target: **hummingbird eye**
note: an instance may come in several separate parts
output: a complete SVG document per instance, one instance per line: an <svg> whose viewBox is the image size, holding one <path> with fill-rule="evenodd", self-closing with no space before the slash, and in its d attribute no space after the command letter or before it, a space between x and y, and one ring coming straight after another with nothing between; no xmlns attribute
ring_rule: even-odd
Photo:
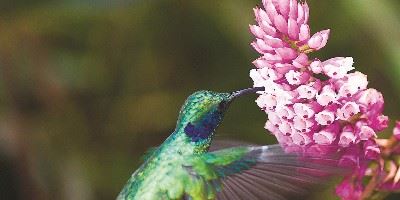
<svg viewBox="0 0 400 200"><path fill-rule="evenodd" d="M220 110L224 110L226 108L227 102L228 101L222 100L218 105L218 109Z"/></svg>

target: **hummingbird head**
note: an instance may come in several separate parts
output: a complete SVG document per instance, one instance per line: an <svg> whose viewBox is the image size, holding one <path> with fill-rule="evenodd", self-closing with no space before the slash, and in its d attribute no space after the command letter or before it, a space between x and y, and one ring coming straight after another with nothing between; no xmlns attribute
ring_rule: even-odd
<svg viewBox="0 0 400 200"><path fill-rule="evenodd" d="M178 126L182 127L186 135L190 138L192 142L197 142L206 140L210 140L212 135L214 131L222 121L225 112L233 100L240 96L244 94L251 93L262 90L264 88L251 88L229 93L221 93L209 91L199 91L194 93L188 97L180 112L178 123Z"/></svg>

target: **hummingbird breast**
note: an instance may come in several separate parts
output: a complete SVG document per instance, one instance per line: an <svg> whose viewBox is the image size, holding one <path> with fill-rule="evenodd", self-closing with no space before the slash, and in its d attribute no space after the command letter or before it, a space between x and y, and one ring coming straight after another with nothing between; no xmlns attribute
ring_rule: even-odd
<svg viewBox="0 0 400 200"><path fill-rule="evenodd" d="M135 171L121 192L117 199L122 200L141 199L139 200L178 199L183 192L185 187L185 183L189 179L187 171L185 168L186 158L196 152L196 146L188 142L188 138L183 134L173 134L153 153L137 171Z"/></svg>

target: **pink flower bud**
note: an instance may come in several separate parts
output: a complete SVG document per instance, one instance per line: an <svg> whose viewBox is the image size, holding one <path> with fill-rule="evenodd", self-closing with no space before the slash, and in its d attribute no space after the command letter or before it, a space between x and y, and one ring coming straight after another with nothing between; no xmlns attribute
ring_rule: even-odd
<svg viewBox="0 0 400 200"><path fill-rule="evenodd" d="M301 41L305 41L309 39L310 37L310 29L309 25L305 24L303 24L300 26L299 35L299 40Z"/></svg>
<svg viewBox="0 0 400 200"><path fill-rule="evenodd" d="M288 18L289 15L290 3L291 0L280 0L276 3L278 3L279 12L286 18Z"/></svg>
<svg viewBox="0 0 400 200"><path fill-rule="evenodd" d="M382 115L380 115L376 117L368 120L370 121L369 126L372 128L377 132L382 131L388 127L389 120L388 116Z"/></svg>
<svg viewBox="0 0 400 200"><path fill-rule="evenodd" d="M295 67L287 63L277 63L273 66L275 66L275 70L279 73L281 73L283 75L290 71L291 70L295 69Z"/></svg>
<svg viewBox="0 0 400 200"><path fill-rule="evenodd" d="M298 13L297 22L300 24L306 24L308 22L309 14L309 8L307 3L306 2L303 4L299 3L298 6Z"/></svg>
<svg viewBox="0 0 400 200"><path fill-rule="evenodd" d="M276 108L276 112L279 117L286 120L293 119L295 113L294 112L292 108L285 106L279 106Z"/></svg>
<svg viewBox="0 0 400 200"><path fill-rule="evenodd" d="M329 37L330 29L319 32L315 34L310 38L308 42L308 46L312 49L318 50L324 47L327 43L327 41Z"/></svg>
<svg viewBox="0 0 400 200"><path fill-rule="evenodd" d="M266 81L274 81L278 79L279 78L281 78L281 75L279 74L274 70L270 68L262 68L257 70Z"/></svg>
<svg viewBox="0 0 400 200"><path fill-rule="evenodd" d="M277 126L277 129L282 122L282 120L279 116L272 112L271 112L269 113L268 114L268 118L271 123L275 125L276 128Z"/></svg>
<svg viewBox="0 0 400 200"><path fill-rule="evenodd" d="M308 60L308 56L306 54L302 53L301 52L295 60L293 60L292 64L293 62L293 66L295 66L297 68L303 68L309 64Z"/></svg>
<svg viewBox="0 0 400 200"><path fill-rule="evenodd" d="M277 131L277 127L272 123L268 120L265 124L264 128L272 133L276 132Z"/></svg>
<svg viewBox="0 0 400 200"><path fill-rule="evenodd" d="M318 91L318 92L322 90L322 81L318 79L314 81L309 84L309 85L313 85L311 86Z"/></svg>
<svg viewBox="0 0 400 200"><path fill-rule="evenodd" d="M289 84L294 85L299 85L308 81L311 75L306 72L301 72L293 70L291 70L287 73L286 73L285 77Z"/></svg>
<svg viewBox="0 0 400 200"><path fill-rule="evenodd" d="M382 94L375 89L369 88L371 89L367 89L361 92L360 93L356 98L357 98L357 102L364 105L364 106L368 107L374 104L378 104L383 106L384 102L384 100Z"/></svg>
<svg viewBox="0 0 400 200"><path fill-rule="evenodd" d="M328 60L322 63L322 67L325 74L332 78L339 79L344 77L347 73L348 72L354 69L353 64L353 58L349 57L343 58L345 57L337 57Z"/></svg>
<svg viewBox="0 0 400 200"><path fill-rule="evenodd" d="M266 53L270 53L273 52L274 48L273 48L264 42L264 40L260 39L257 38L256 41L251 43L252 47L258 52L262 54Z"/></svg>
<svg viewBox="0 0 400 200"><path fill-rule="evenodd" d="M292 126L291 125L291 124L286 121L282 120L282 121L279 125L279 129L284 135L289 136L292 134L293 130Z"/></svg>
<svg viewBox="0 0 400 200"><path fill-rule="evenodd" d="M379 147L374 140L368 140L368 141L364 143L365 155L366 159L374 160L379 158L379 156L381 152Z"/></svg>
<svg viewBox="0 0 400 200"><path fill-rule="evenodd" d="M267 35L263 35L265 36L263 38L265 43L273 48L281 48L285 46L285 44L281 39L275 38L271 36Z"/></svg>
<svg viewBox="0 0 400 200"><path fill-rule="evenodd" d="M277 101L278 105L287 105L291 103L292 103L293 96L292 92L290 92L283 90L279 90L276 95L277 97Z"/></svg>
<svg viewBox="0 0 400 200"><path fill-rule="evenodd" d="M261 75L256 69L252 69L251 71L250 69L250 76L254 83L254 87L262 87L264 85L264 81L265 81Z"/></svg>
<svg viewBox="0 0 400 200"><path fill-rule="evenodd" d="M314 116L315 112L311 106L306 104L301 103L297 103L293 105L294 111L295 112L297 116L299 116L303 118L310 118Z"/></svg>
<svg viewBox="0 0 400 200"><path fill-rule="evenodd" d="M256 19L258 23L265 22L269 24L272 24L272 22L265 11L264 10L259 8L257 8L253 9L253 10L256 17Z"/></svg>
<svg viewBox="0 0 400 200"><path fill-rule="evenodd" d="M358 91L366 89L368 84L367 76L364 74L358 71L354 72L347 75L348 79L348 84L353 85L356 89Z"/></svg>
<svg viewBox="0 0 400 200"><path fill-rule="evenodd" d="M322 66L322 62L321 61L317 59L318 60L314 60L310 65L310 67L313 72L313 73L318 74L320 74L323 70Z"/></svg>
<svg viewBox="0 0 400 200"><path fill-rule="evenodd" d="M308 99L313 99L317 93L317 90L315 88L308 85L303 85L299 86L296 90L298 92L299 96L299 98Z"/></svg>
<svg viewBox="0 0 400 200"><path fill-rule="evenodd" d="M278 48L275 50L280 57L284 60L291 60L295 59L298 55L298 54L294 49L290 48Z"/></svg>
<svg viewBox="0 0 400 200"><path fill-rule="evenodd" d="M304 12L304 19L302 20L298 18L299 23L307 24L309 19L309 7L307 3L308 2L303 2L305 3L301 4L301 6Z"/></svg>
<svg viewBox="0 0 400 200"><path fill-rule="evenodd" d="M274 19L278 14L277 10L275 6L272 2L272 0L263 0L264 8L265 8L268 15L270 19Z"/></svg>
<svg viewBox="0 0 400 200"><path fill-rule="evenodd" d="M272 109L276 108L277 102L275 97L269 94L262 94L257 98L256 102L259 107L265 109Z"/></svg>
<svg viewBox="0 0 400 200"><path fill-rule="evenodd" d="M370 127L366 125L362 125L364 126L359 127L359 131L358 133L360 140L368 140L373 137L377 137L375 131Z"/></svg>
<svg viewBox="0 0 400 200"><path fill-rule="evenodd" d="M254 35L258 38L263 38L265 34L265 33L259 26L255 25L250 25L250 30L253 34Z"/></svg>
<svg viewBox="0 0 400 200"><path fill-rule="evenodd" d="M295 19L293 19L289 18L288 23L288 36L293 40L298 40L300 31L300 28Z"/></svg>
<svg viewBox="0 0 400 200"><path fill-rule="evenodd" d="M298 15L299 13L297 0L291 0L289 6L289 18L292 19L298 19Z"/></svg>
<svg viewBox="0 0 400 200"><path fill-rule="evenodd" d="M284 144L289 146L293 144L293 141L291 137L289 136L284 135L278 131L274 133L275 136L280 144Z"/></svg>
<svg viewBox="0 0 400 200"><path fill-rule="evenodd" d="M319 124L324 126L329 125L334 122L335 118L335 114L333 112L327 111L326 110L321 112L320 112L315 115L315 119L318 123Z"/></svg>
<svg viewBox="0 0 400 200"><path fill-rule="evenodd" d="M253 64L258 68L262 68L267 67L271 68L271 64L270 64L263 58L258 58L257 60L253 61Z"/></svg>
<svg viewBox="0 0 400 200"><path fill-rule="evenodd" d="M312 126L314 125L313 121L312 121L308 119L303 118L296 115L293 119L293 128L299 131L300 132L304 132L302 133L308 132L310 131Z"/></svg>
<svg viewBox="0 0 400 200"><path fill-rule="evenodd" d="M277 92L278 91L282 90L282 87L274 82L272 81L268 81L268 83L267 83L269 87L265 87L265 91L264 89L265 92L274 96L276 96Z"/></svg>
<svg viewBox="0 0 400 200"><path fill-rule="evenodd" d="M342 120L347 120L351 117L359 113L360 111L359 105L354 102L348 102L344 105L339 109L338 108L337 114L338 118Z"/></svg>
<svg viewBox="0 0 400 200"><path fill-rule="evenodd" d="M350 125L344 127L342 132L340 136L339 142L338 144L343 147L348 147L351 143L355 143L356 141L356 136L354 135L354 131L352 127L352 126L348 126Z"/></svg>
<svg viewBox="0 0 400 200"><path fill-rule="evenodd" d="M332 144L336 137L336 133L331 132L329 131L323 130L319 132L314 134L313 136L313 140L318 144L325 145Z"/></svg>
<svg viewBox="0 0 400 200"><path fill-rule="evenodd" d="M281 75L276 73L273 69L269 68L263 68L259 69L255 69L250 71L250 77L253 79L255 87L263 87L268 84L272 81L277 80Z"/></svg>
<svg viewBox="0 0 400 200"><path fill-rule="evenodd" d="M277 63L282 62L282 58L279 55L275 54L265 53L262 58L267 62L270 64L274 64Z"/></svg>
<svg viewBox="0 0 400 200"><path fill-rule="evenodd" d="M284 34L287 34L288 32L288 24L286 20L282 15L279 14L275 16L274 20L274 24L278 31L279 31Z"/></svg>
<svg viewBox="0 0 400 200"><path fill-rule="evenodd" d="M268 36L275 37L277 36L277 32L276 27L275 29L272 25L271 27L271 24L265 21L263 21L259 23L259 25L262 29Z"/></svg>
<svg viewBox="0 0 400 200"><path fill-rule="evenodd" d="M311 143L311 141L310 137L305 134L298 132L294 132L291 136L292 139L294 144L299 145L309 145L307 144Z"/></svg>
<svg viewBox="0 0 400 200"><path fill-rule="evenodd" d="M330 85L325 85L327 86L324 86L321 93L319 95L318 93L316 98L318 103L323 106L326 106L331 103L335 102L337 97L335 92Z"/></svg>
<svg viewBox="0 0 400 200"><path fill-rule="evenodd" d="M350 84L346 83L347 84L343 84L339 89L338 94L339 97L346 98L346 97L349 98L358 92L357 88Z"/></svg>

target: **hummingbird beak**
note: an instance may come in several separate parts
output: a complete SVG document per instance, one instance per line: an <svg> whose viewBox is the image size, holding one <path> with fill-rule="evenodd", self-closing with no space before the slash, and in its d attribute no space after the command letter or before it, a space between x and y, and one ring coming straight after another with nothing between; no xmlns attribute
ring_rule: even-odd
<svg viewBox="0 0 400 200"><path fill-rule="evenodd" d="M234 98L235 99L240 96L252 93L256 93L255 92L266 90L265 89L264 87L253 87L255 88L250 88L244 89L237 91L231 93L231 102Z"/></svg>

